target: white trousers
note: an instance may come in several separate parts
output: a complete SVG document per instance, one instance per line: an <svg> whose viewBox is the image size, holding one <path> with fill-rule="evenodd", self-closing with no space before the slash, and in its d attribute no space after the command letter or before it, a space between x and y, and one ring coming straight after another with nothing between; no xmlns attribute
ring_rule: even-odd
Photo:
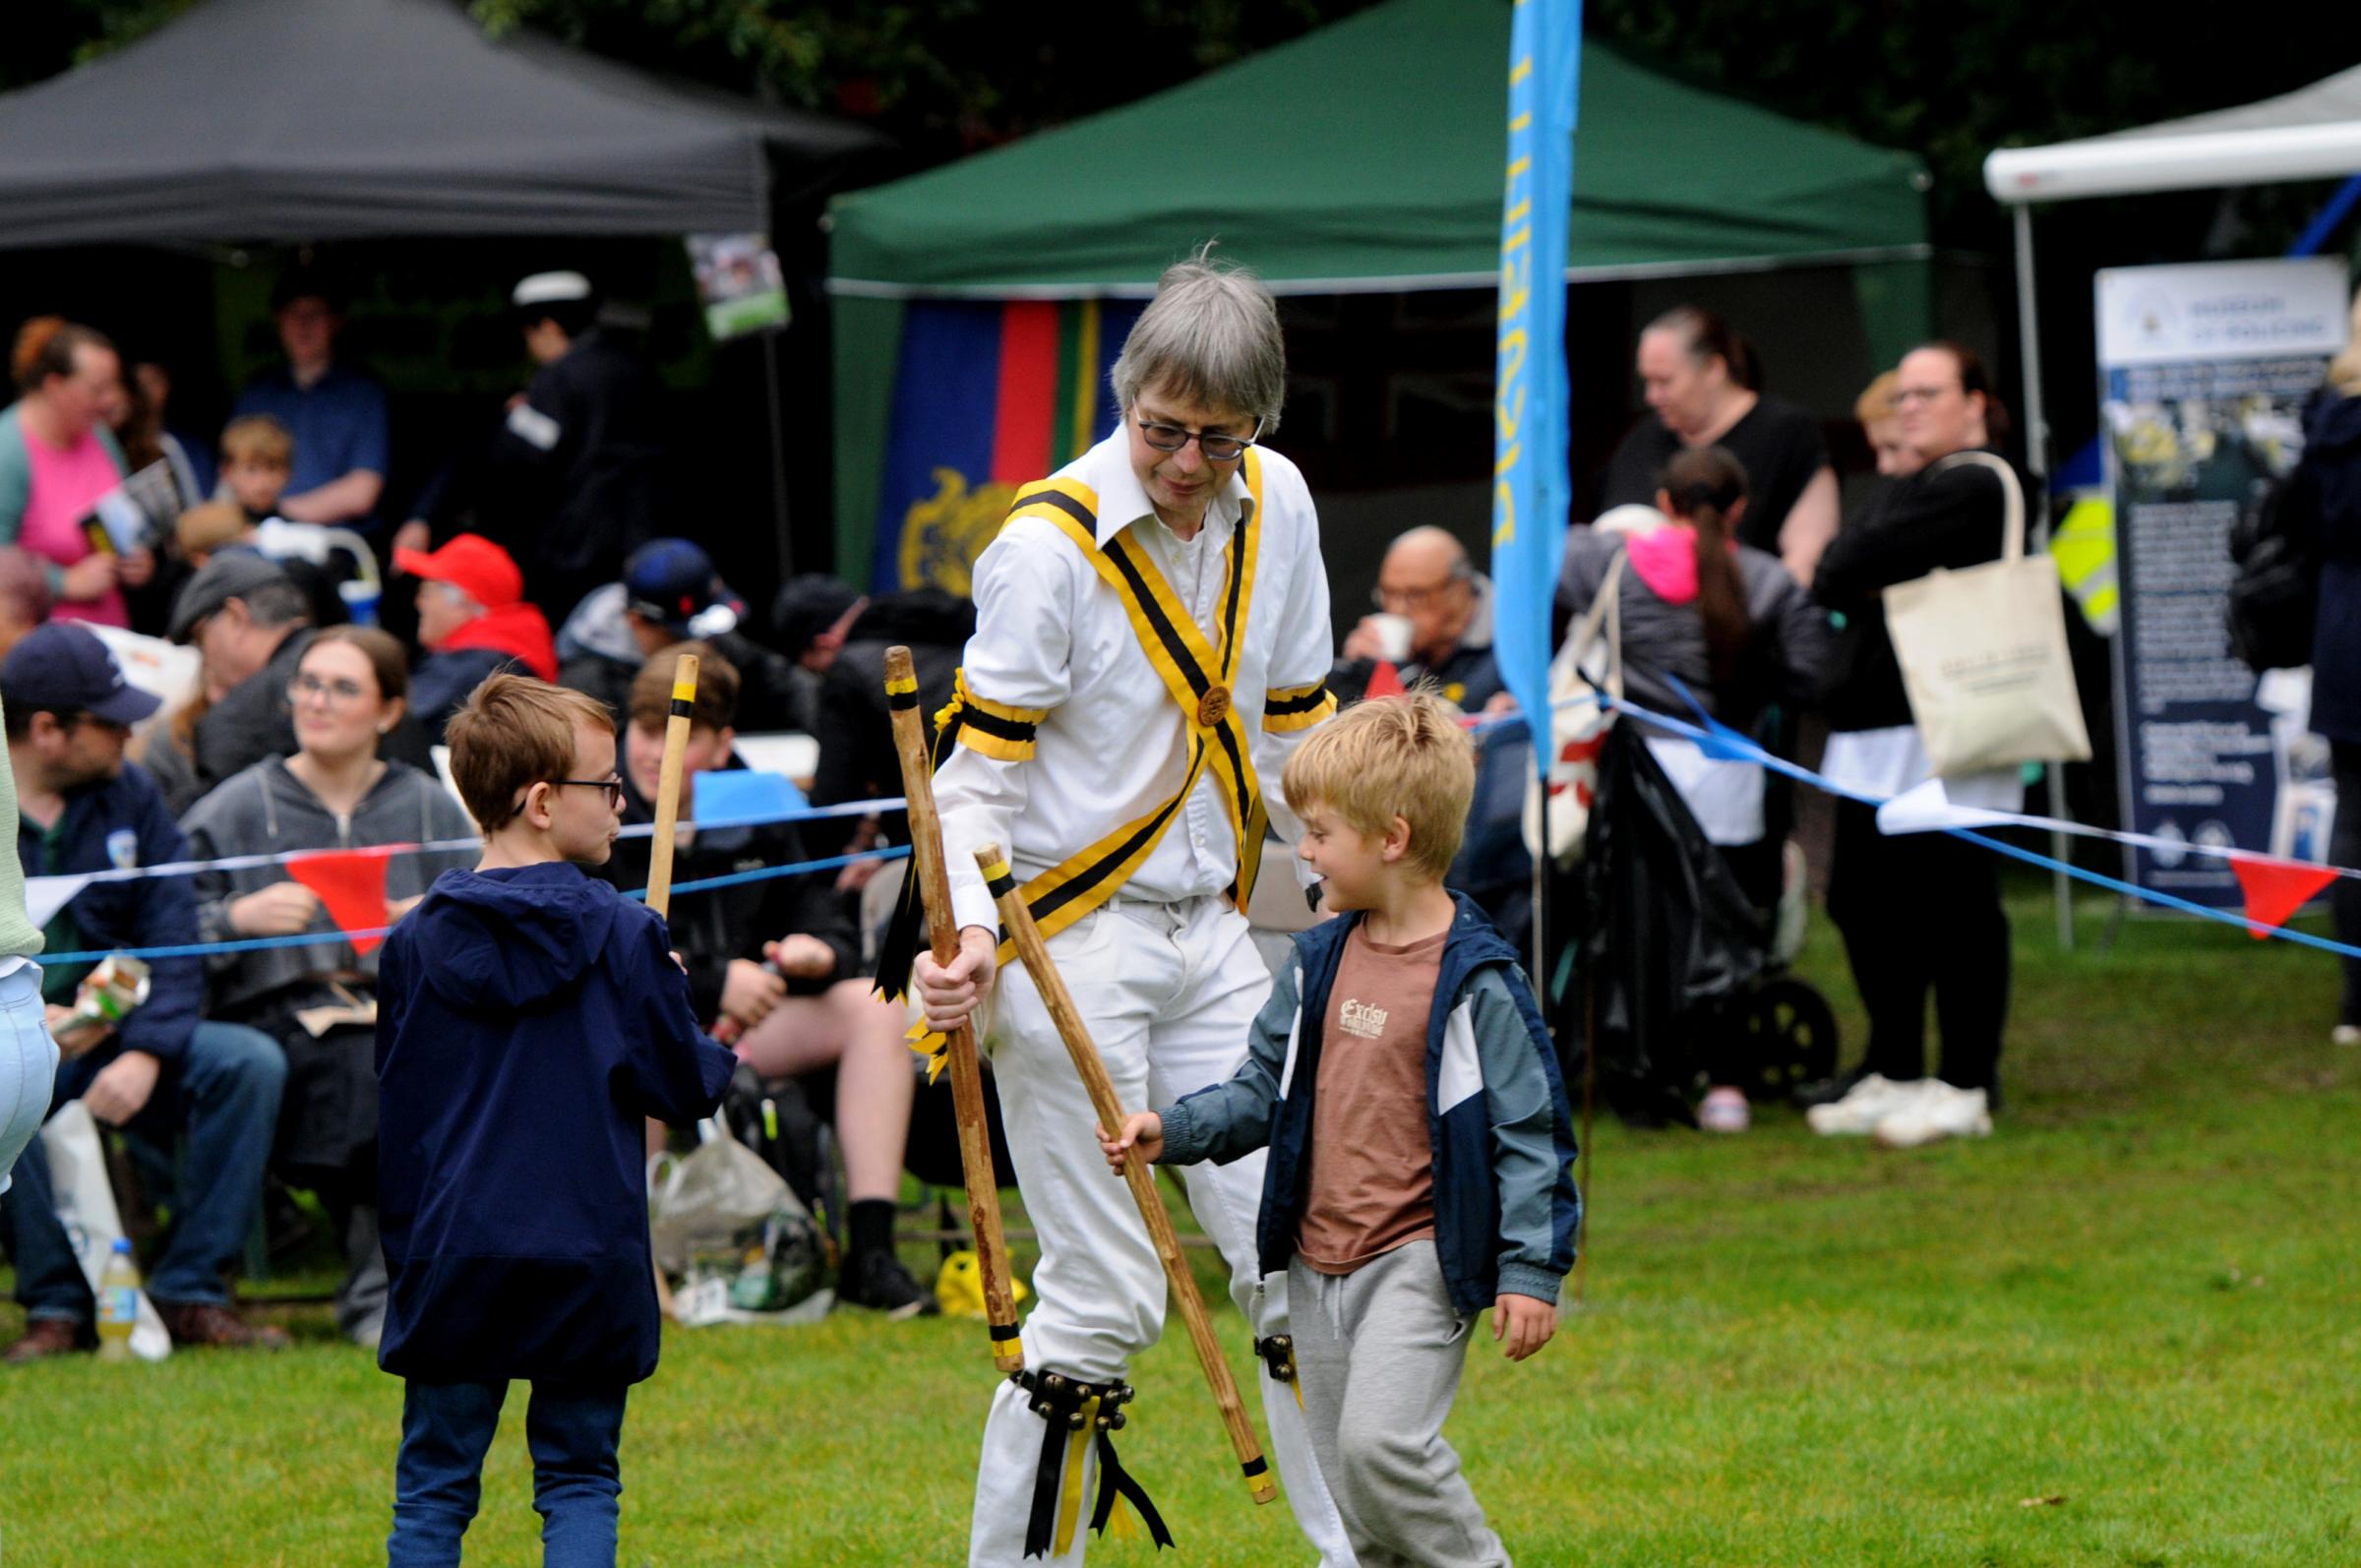
<svg viewBox="0 0 2361 1568"><path fill-rule="evenodd" d="M1037 1299L1021 1330L1027 1367L1100 1382L1124 1380L1131 1357L1160 1337L1166 1310L1166 1280L1127 1184L1111 1174L1096 1141L1090 1100L1029 976L1014 963L1001 971L989 1050L1025 1210L1039 1236L1041 1261L1031 1281ZM1250 1027L1272 985L1243 919L1217 897L1173 904L1114 901L1050 940L1051 955L1087 1024L1124 1111L1152 1109L1231 1075L1245 1057ZM969 1559L974 1568L1019 1568L1046 1428L1020 1388L1003 1380L991 1403L979 1468ZM1287 1333L1286 1274L1261 1277L1254 1244L1265 1159L1260 1153L1224 1167L1202 1164L1183 1171L1193 1215L1231 1266L1231 1295L1258 1335ZM1258 1361L1273 1457L1290 1505L1324 1568L1349 1568L1355 1561L1340 1515L1320 1478L1292 1390L1270 1380ZM1173 1376L1139 1394L1144 1404L1207 1399L1200 1375L1174 1365ZM1082 1481L1082 1520L1067 1553L1043 1560L1062 1568L1082 1564L1097 1482L1094 1454ZM1252 1507L1228 1446L1203 1458L1223 1468L1239 1508ZM1167 1519L1185 1551L1186 1520ZM1152 1499L1157 1478L1138 1477Z"/></svg>

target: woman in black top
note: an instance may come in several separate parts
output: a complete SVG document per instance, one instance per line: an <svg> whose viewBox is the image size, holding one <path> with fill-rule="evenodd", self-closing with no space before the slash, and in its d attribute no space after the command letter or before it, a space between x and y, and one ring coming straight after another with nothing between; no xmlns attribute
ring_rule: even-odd
<svg viewBox="0 0 2361 1568"><path fill-rule="evenodd" d="M1818 421L1803 409L1760 392L1760 370L1751 346L1715 314L1683 305L1656 319L1640 334L1636 361L1650 414L1629 432L1610 462L1599 511L1625 504L1654 505L1658 476L1680 450L1719 446L1730 452L1745 468L1750 505L1738 542L1777 555L1798 582L1810 587L1817 562L1838 527L1840 492Z"/></svg>
<svg viewBox="0 0 2361 1568"><path fill-rule="evenodd" d="M1895 399L1906 443L1925 466L1894 482L1828 546L1812 590L1841 626L1826 706L1832 734L1823 770L1831 777L1882 796L1898 795L1931 777L1885 620L1883 591L1941 568L1965 568L1998 559L2004 546L2004 480L1989 467L1957 460L1958 453L1993 450L2006 431L2006 416L1975 354L1955 344L1934 342L1903 357ZM1923 1076L1925 997L1932 989L1941 1040L1940 1079L1994 1099L2009 985L2010 936L1993 854L1941 833L1880 834L1874 806L1840 799L1828 907L1842 934L1871 1026L1864 1072L1903 1082ZM1974 804L2009 811L2022 807L2022 785L2009 771L1945 782L1955 800L1977 788Z"/></svg>

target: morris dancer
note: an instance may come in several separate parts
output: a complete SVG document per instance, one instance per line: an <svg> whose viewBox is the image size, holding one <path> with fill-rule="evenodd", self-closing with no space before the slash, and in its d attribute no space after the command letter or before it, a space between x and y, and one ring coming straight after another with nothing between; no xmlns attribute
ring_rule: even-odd
<svg viewBox="0 0 2361 1568"><path fill-rule="evenodd" d="M1113 369L1120 428L1058 474L1021 490L1009 520L974 572L978 623L943 729L950 745L936 779L962 950L946 968L919 953L915 984L932 1026L944 1029L976 1007L1006 961L992 898L974 870L977 844L1001 843L1124 1105L1156 1104L1228 1077L1243 1059L1252 1021L1272 988L1243 917L1269 827L1292 843L1300 829L1277 788L1287 754L1331 710L1329 602L1312 503L1298 468L1255 444L1277 427L1286 367L1274 301L1254 277L1199 255L1169 270ZM989 1045L1020 1186L1042 1246L1035 1306L1023 1329L1026 1370L997 1391L987 1422L971 1530L971 1563L1005 1568L1031 1556L1080 1564L1084 1497L1103 1530L1116 1495L1144 1499L1105 1443L1067 1426L1085 1399L1120 1406L1130 1357L1159 1336L1166 1282L1137 1209L1101 1166L1090 1102L1029 976L1013 968L1003 983ZM1186 1173L1192 1210L1232 1267L1232 1297L1265 1341L1286 1335L1285 1275L1262 1278L1253 1244L1263 1169L1261 1155ZM1264 1401L1281 1477L1302 1530L1330 1566L1354 1562L1340 1520L1314 1466L1296 1399L1264 1368ZM907 919L879 978L891 990L916 936ZM1291 1376L1281 1348L1264 1355Z"/></svg>

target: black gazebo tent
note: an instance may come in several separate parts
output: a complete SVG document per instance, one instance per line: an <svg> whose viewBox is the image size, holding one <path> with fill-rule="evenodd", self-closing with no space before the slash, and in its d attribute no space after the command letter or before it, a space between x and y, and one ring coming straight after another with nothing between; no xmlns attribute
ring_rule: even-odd
<svg viewBox="0 0 2361 1568"><path fill-rule="evenodd" d="M772 209L813 195L882 139L859 127L662 82L527 34L489 40L453 0L210 0L156 33L82 67L0 98L0 246L491 235L651 235L766 230Z"/></svg>
<svg viewBox="0 0 2361 1568"><path fill-rule="evenodd" d="M409 238L644 237L755 232L847 182L860 158L889 145L869 129L647 75L526 32L489 39L455 0L208 0L148 37L0 100L0 248L375 240ZM781 573L789 567L777 339L767 333L762 351Z"/></svg>

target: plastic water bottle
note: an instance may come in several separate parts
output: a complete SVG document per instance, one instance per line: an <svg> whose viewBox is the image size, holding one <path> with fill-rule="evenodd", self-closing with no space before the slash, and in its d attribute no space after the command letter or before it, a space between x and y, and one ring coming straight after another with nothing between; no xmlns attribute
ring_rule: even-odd
<svg viewBox="0 0 2361 1568"><path fill-rule="evenodd" d="M128 1239L119 1237L113 1241L97 1294L99 1359L111 1361L128 1360L131 1356L130 1342L137 1319L137 1300L141 1280Z"/></svg>

